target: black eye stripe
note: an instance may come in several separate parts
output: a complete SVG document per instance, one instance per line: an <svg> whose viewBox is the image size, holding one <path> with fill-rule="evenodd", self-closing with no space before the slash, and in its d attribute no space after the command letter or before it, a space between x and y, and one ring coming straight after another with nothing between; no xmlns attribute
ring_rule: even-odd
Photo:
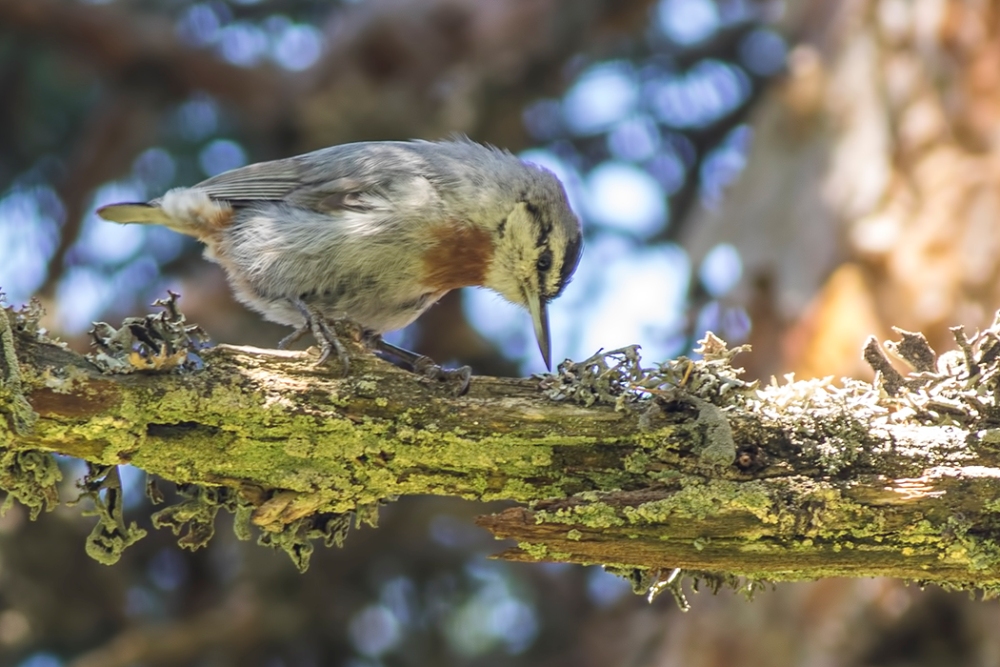
<svg viewBox="0 0 1000 667"><path fill-rule="evenodd" d="M546 246L548 242L548 238L552 230L552 222L543 212L539 206L526 199L522 197L518 202L524 205L525 209L538 225L539 231L535 246L541 248Z"/></svg>

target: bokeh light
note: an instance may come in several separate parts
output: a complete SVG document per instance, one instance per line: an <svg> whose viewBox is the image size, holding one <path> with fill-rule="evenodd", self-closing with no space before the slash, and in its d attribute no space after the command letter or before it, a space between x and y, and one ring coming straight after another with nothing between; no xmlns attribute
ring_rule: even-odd
<svg viewBox="0 0 1000 667"><path fill-rule="evenodd" d="M199 164L205 176L214 176L220 173L243 166L247 163L246 153L238 143L227 139L217 139L210 142L199 154Z"/></svg>
<svg viewBox="0 0 1000 667"><path fill-rule="evenodd" d="M631 65L623 62L601 63L585 72L568 91L563 102L563 108L567 125L574 132L582 135L595 134L603 131L633 111L638 101L638 90Z"/></svg>
<svg viewBox="0 0 1000 667"><path fill-rule="evenodd" d="M666 197L658 181L644 170L626 163L608 161L594 168L586 178L587 194L585 210L588 220L600 225L633 234L641 238L648 238L662 228L668 216Z"/></svg>
<svg viewBox="0 0 1000 667"><path fill-rule="evenodd" d="M667 37L680 45L689 46L705 40L716 32L720 24L720 18L717 4L711 0L661 0L658 6L657 16L659 26Z"/></svg>

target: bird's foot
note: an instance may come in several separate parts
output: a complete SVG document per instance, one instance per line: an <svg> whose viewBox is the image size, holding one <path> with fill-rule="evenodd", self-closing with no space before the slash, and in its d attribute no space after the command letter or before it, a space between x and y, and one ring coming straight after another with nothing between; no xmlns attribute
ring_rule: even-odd
<svg viewBox="0 0 1000 667"><path fill-rule="evenodd" d="M310 324L307 322L288 335L281 339L277 344L277 349L284 350L288 348L288 346L302 338L307 333L310 331Z"/></svg>
<svg viewBox="0 0 1000 667"><path fill-rule="evenodd" d="M462 396L468 391L471 380L472 370L470 366L463 366L453 369L444 369L429 357L421 355L413 365L414 372L423 375L432 380L453 383L455 396Z"/></svg>
<svg viewBox="0 0 1000 667"><path fill-rule="evenodd" d="M283 349L289 344L301 338L307 332L311 332L319 347L320 355L315 365L323 366L334 353L341 364L345 376L349 373L350 365L350 357L345 347L337 335L336 325L342 322L348 324L348 320L336 320L332 322L316 309L309 306L300 300L293 300L293 303L305 319L305 323L278 343L279 349Z"/></svg>
<svg viewBox="0 0 1000 667"><path fill-rule="evenodd" d="M410 365L414 373L434 381L446 382L454 384L454 392L457 397L463 395L469 390L472 372L470 366L464 366L454 369L444 369L430 358L391 344L386 342L379 336L369 336L366 342L375 349Z"/></svg>

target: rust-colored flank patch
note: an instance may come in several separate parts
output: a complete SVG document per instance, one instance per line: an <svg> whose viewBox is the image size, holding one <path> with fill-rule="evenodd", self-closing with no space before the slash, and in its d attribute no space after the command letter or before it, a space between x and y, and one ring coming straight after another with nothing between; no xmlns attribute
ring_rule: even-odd
<svg viewBox="0 0 1000 667"><path fill-rule="evenodd" d="M218 241L223 231L230 226L236 214L231 205L223 201L213 201L211 205L196 208L192 213L203 222L202 229L197 230L198 239L206 243Z"/></svg>
<svg viewBox="0 0 1000 667"><path fill-rule="evenodd" d="M467 224L451 222L440 226L432 231L435 242L423 257L425 286L434 291L446 291L468 286L480 286L484 283L487 270L493 258L493 245L490 233L484 229Z"/></svg>

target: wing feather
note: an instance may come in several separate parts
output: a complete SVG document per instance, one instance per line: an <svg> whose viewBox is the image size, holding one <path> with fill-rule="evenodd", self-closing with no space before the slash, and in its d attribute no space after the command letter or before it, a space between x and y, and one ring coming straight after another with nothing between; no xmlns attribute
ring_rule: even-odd
<svg viewBox="0 0 1000 667"><path fill-rule="evenodd" d="M300 164L293 158L254 164L221 173L198 184L194 187L216 199L246 201L283 199L302 186L302 170Z"/></svg>
<svg viewBox="0 0 1000 667"><path fill-rule="evenodd" d="M392 198L394 189L407 187L407 183L427 170L419 166L424 162L410 144L393 142L362 142L331 147L294 157L253 164L221 173L192 187L215 199L227 201L236 207L262 201L281 201L323 212L342 210L367 210ZM153 200L150 204L157 205L160 200Z"/></svg>

